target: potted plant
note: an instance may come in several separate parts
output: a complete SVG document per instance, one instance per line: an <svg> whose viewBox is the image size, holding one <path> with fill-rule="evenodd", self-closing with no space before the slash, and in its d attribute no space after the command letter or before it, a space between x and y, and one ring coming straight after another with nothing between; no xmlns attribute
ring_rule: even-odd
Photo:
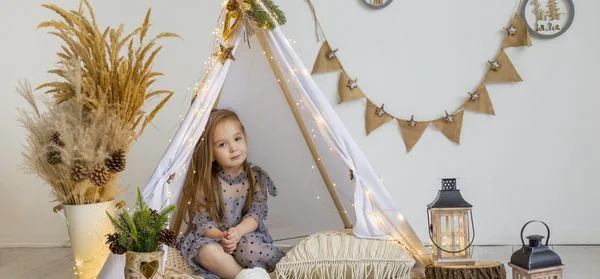
<svg viewBox="0 0 600 279"><path fill-rule="evenodd" d="M126 168L126 155L130 147L174 93L168 90L149 90L151 86L161 74L152 70L153 62L161 47L156 44L158 39L178 36L171 33L161 33L150 40L146 39L150 23L150 9L146 14L143 24L130 33L124 33L124 27L99 29L93 10L87 0L83 0L78 10L67 11L53 4L42 5L59 15L61 20L44 21L37 27L52 29L49 33L60 38L64 44L58 54L57 67L48 71L59 79L42 84L36 89L46 89L45 95L35 97L29 82L22 82L17 90L32 107L32 111L20 110L20 120L28 133L24 153L26 169L42 178L51 188L55 203L54 212L63 212L67 225L79 278L95 278L109 253L104 244L104 235L115 230L104 212L115 210L115 198L119 190L118 174ZM158 98L157 103L152 108L144 108L148 100ZM36 97L45 97L42 106L37 106Z"/></svg>
<svg viewBox="0 0 600 279"><path fill-rule="evenodd" d="M176 239L175 232L168 228L169 216L175 209L175 205L171 205L159 211L149 208L142 198L140 191L138 187L136 210L132 215L125 209L116 217L112 216L107 212L110 219L116 228L116 233L108 234L106 243L114 254L122 254L126 253L125 276L126 279L133 278L162 278L159 271L162 270L162 258L164 254L163 245L174 247Z"/></svg>

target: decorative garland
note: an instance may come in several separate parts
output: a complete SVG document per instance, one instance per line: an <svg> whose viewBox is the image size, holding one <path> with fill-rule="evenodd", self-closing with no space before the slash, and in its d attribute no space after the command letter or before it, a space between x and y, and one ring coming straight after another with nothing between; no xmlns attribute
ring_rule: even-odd
<svg viewBox="0 0 600 279"><path fill-rule="evenodd" d="M516 11L509 26L505 28L506 32L500 49L492 61L487 61L489 68L483 80L473 92L469 92L463 103L451 113L446 110L443 117L431 120L416 120L412 114L410 119L399 118L385 111L383 103L379 107L369 98L363 92L359 86L357 78L352 79L342 65L338 56L339 49L332 49L319 22L313 4L308 1L314 16L317 30L320 28L321 32L325 38L313 67L312 74L318 74L336 72L340 72L338 91L340 103L359 99L366 98L365 127L367 135L389 121L396 120L399 126L405 145L408 154L421 137L427 127L431 125L440 131L452 142L459 144L464 111L471 111L491 115L495 114L493 107L486 85L490 83L501 83L518 82L523 81L503 49L511 47L522 47L531 45L531 37L526 24Z"/></svg>

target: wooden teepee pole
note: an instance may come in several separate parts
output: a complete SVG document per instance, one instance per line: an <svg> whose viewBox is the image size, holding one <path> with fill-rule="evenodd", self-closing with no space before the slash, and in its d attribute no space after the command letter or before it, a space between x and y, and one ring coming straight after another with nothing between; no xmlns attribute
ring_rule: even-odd
<svg viewBox="0 0 600 279"><path fill-rule="evenodd" d="M270 65L277 79L281 80L279 84L285 96L286 100L301 131L305 141L311 152L313 158L318 168L322 178L326 185L329 193L334 203L342 221L346 229L352 228L352 224L345 209L334 188L326 168L323 163L319 158L315 144L306 127L291 94L288 86L277 63L274 59L269 59L273 55L266 38L265 30L261 29L262 30L255 32L262 47L265 52Z"/></svg>

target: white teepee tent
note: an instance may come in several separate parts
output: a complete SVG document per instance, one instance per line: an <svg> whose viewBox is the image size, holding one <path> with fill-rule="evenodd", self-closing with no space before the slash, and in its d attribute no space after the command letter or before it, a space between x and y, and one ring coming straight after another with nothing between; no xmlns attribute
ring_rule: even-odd
<svg viewBox="0 0 600 279"><path fill-rule="evenodd" d="M223 64L217 59L212 60L194 92L195 98L143 192L143 197L151 208L161 208L170 204L177 204L194 147L205 127L210 111L214 106L228 108L237 112L248 132L250 161L266 170L279 188L279 196L269 199L269 229L275 241L306 235L329 229L352 228L354 235L359 238L388 239L398 240L420 265L426 265L431 261L423 245L409 224L395 207L389 193L323 94L279 27L269 31L260 29L251 37L250 48L243 43L249 25L241 24L234 36L222 44L234 47L235 61L229 59ZM123 278L124 256L111 255L98 278ZM278 179L278 177L294 177L295 179Z"/></svg>

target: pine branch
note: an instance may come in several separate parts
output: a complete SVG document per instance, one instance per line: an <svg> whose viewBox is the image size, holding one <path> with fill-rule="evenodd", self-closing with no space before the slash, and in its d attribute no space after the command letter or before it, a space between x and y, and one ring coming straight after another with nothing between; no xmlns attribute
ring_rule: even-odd
<svg viewBox="0 0 600 279"><path fill-rule="evenodd" d="M134 242L138 240L138 231L133 221L131 215L126 211L128 210L123 210L123 213L119 215L119 218L122 223L127 229L126 233L127 232L130 237L134 240Z"/></svg>
<svg viewBox="0 0 600 279"><path fill-rule="evenodd" d="M127 229L120 221L116 219L107 212L107 214L109 218L113 224L117 229L117 232L120 234L118 235L128 234L128 230Z"/></svg>
<svg viewBox="0 0 600 279"><path fill-rule="evenodd" d="M143 211L147 209L147 206L142 197L141 191L139 187L137 187L137 200L136 205L138 213L139 211Z"/></svg>
<svg viewBox="0 0 600 279"><path fill-rule="evenodd" d="M278 5L276 4L271 0L262 0L264 4L271 13L278 23L280 25L284 25L287 21L284 12L280 9Z"/></svg>
<svg viewBox="0 0 600 279"><path fill-rule="evenodd" d="M257 1L262 1L260 0L247 0L247 2L250 6L250 10L248 11L248 15L258 23L259 27L266 29L271 30L275 28L277 24L282 25L286 23L286 19L285 15L281 9L271 0L262 0L263 3L267 10L265 10L261 4ZM273 17L277 22L276 24L273 20Z"/></svg>

